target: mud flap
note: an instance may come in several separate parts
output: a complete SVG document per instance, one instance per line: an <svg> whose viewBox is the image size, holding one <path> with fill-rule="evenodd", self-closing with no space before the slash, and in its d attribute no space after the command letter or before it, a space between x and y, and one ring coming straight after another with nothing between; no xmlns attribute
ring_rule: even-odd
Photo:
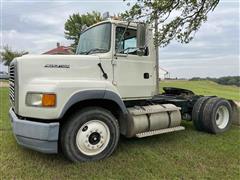
<svg viewBox="0 0 240 180"><path fill-rule="evenodd" d="M240 126L240 101L229 100L230 103L232 107L233 113L233 124L236 125Z"/></svg>

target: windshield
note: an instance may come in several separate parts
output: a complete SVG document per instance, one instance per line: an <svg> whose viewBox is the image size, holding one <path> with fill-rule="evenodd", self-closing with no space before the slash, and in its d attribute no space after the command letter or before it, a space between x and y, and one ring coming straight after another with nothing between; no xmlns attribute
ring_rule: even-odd
<svg viewBox="0 0 240 180"><path fill-rule="evenodd" d="M111 25L110 23L106 23L94 27L84 32L80 35L79 43L77 49L76 54L88 54L96 52L99 53L108 52L110 49L111 30Z"/></svg>

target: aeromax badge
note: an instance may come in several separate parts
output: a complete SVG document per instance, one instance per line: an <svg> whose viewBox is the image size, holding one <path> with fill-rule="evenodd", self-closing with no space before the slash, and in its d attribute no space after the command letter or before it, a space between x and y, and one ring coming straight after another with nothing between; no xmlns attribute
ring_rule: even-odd
<svg viewBox="0 0 240 180"><path fill-rule="evenodd" d="M48 68L70 68L70 65L63 64L57 65L59 64L47 64L43 67Z"/></svg>

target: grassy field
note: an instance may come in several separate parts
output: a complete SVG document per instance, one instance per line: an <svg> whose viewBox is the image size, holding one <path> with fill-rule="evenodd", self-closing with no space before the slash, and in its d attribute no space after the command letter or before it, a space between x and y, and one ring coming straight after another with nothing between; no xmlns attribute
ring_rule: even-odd
<svg viewBox="0 0 240 180"><path fill-rule="evenodd" d="M12 134L10 125L7 114L8 108L7 88L0 88L0 94L1 98L0 105L0 131L1 135L0 144L0 158L1 164L0 175L1 179L91 179L240 179L240 131L239 127L234 126L226 133L218 135L213 135L196 131L191 123L183 123L187 130L183 131L140 139L128 139L121 137L119 145L115 153L108 159L101 161L89 163L72 164L65 159L62 154L54 155L47 155L26 149L18 146ZM215 91L217 95L228 98L239 99L238 94L239 88L221 86L214 83L205 81L201 82L188 82L182 81L180 82L163 82L160 86L172 86L192 89L195 93L212 95Z"/></svg>
<svg viewBox="0 0 240 180"><path fill-rule="evenodd" d="M214 95L225 98L230 99L236 100L240 100L240 88L236 86L231 86L221 85L211 81L176 81L172 80L174 81L164 81L160 82L160 87L175 87L189 89L193 91L195 93L201 95Z"/></svg>

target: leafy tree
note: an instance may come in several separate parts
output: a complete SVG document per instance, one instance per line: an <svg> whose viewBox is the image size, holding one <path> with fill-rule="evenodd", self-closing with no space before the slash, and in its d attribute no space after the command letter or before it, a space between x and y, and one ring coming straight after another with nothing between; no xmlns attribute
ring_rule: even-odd
<svg viewBox="0 0 240 180"><path fill-rule="evenodd" d="M0 56L3 61L4 65L9 66L12 60L17 57L21 57L20 56L28 54L28 52L24 51L19 52L17 51L13 51L9 46L5 46L4 48L3 46L3 50L4 51L0 52Z"/></svg>
<svg viewBox="0 0 240 180"><path fill-rule="evenodd" d="M164 47L170 43L170 41L174 39L182 43L186 43L190 42L203 23L207 21L207 16L209 12L214 10L218 4L220 0L139 0L135 1L132 6L130 0L129 0L128 4L132 8L121 15L125 18L129 18L145 20L146 22L151 23L159 24L157 33L155 33L155 45Z"/></svg>
<svg viewBox="0 0 240 180"><path fill-rule="evenodd" d="M69 17L65 24L65 35L66 39L72 40L75 42L72 44L71 45L73 49L75 53L76 49L76 48L79 41L80 32L81 32L83 27L86 26L88 27L98 22L102 21L101 14L98 12L93 11L92 13L89 13L81 15L78 13L69 16Z"/></svg>

